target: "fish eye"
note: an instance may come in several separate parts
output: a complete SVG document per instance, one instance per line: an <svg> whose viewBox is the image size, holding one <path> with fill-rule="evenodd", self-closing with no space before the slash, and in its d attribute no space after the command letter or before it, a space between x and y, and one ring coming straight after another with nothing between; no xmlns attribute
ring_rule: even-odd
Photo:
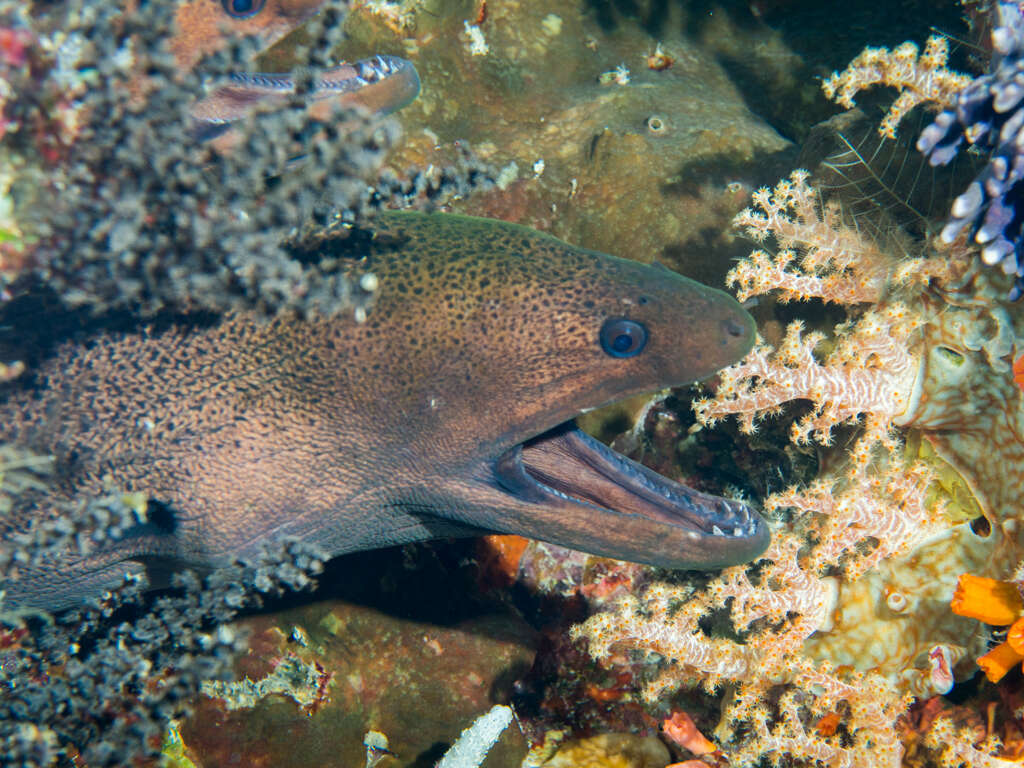
<svg viewBox="0 0 1024 768"><path fill-rule="evenodd" d="M249 18L256 15L264 8L266 0L221 0L222 7L227 14L234 18L242 19Z"/></svg>
<svg viewBox="0 0 1024 768"><path fill-rule="evenodd" d="M640 323L624 318L613 318L605 321L600 331L600 341L603 351L611 357L620 358L627 358L639 354L644 348L648 339L648 332L645 326Z"/></svg>

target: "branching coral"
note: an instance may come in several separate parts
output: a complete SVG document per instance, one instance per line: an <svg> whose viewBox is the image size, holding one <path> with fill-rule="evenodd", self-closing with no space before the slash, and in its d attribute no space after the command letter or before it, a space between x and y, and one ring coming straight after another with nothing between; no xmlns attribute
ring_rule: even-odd
<svg viewBox="0 0 1024 768"><path fill-rule="evenodd" d="M827 664L815 662L799 653L804 641L817 630L827 626L834 606L835 590L829 579L818 577L798 565L796 539L777 539L765 555L770 564L755 584L742 568L729 569L697 597L684 588L656 584L639 599L627 599L613 611L590 618L576 633L588 639L591 653L605 659L616 649L636 648L662 655L671 662L644 691L645 697L655 699L678 685L702 684L711 691L724 682L731 682L733 693L715 736L734 764L755 765L763 756L771 754L778 765L787 757L822 760L837 766L899 766L900 746L891 725L909 701L897 695L892 685L880 675L840 671ZM733 625L743 633L743 641L708 636L698 623L730 597ZM814 724L834 710L846 713L848 747L836 732L826 739L816 732ZM780 690L785 692L776 707L769 703Z"/></svg>
<svg viewBox="0 0 1024 768"><path fill-rule="evenodd" d="M312 45L297 55L304 66L295 95L284 108L252 116L233 152L219 153L191 135L188 114L206 79L245 70L253 45L238 40L184 74L165 46L176 14L174 3L142 3L129 12L96 0L70 0L55 32L47 34L44 21L24 18L14 3L0 3L0 23L28 36L31 48L21 66L7 66L3 73L12 93L3 105L5 151L34 159L45 171L41 188L28 175L13 187L18 222L31 246L26 269L55 289L70 306L86 305L97 311L126 307L140 312L254 309L270 315L282 310L327 314L363 306L372 298L345 279L333 258L290 251L288 240L303 227L356 220L388 205L428 207L487 182L488 171L465 156L453 167L410 171L403 177L382 170L385 156L399 135L396 122L350 108L322 117L308 110L303 88L328 61L341 36L347 3L332 2L307 26Z"/></svg>
<svg viewBox="0 0 1024 768"><path fill-rule="evenodd" d="M942 485L955 463L984 512L998 528L1009 513L998 499L1019 491L1017 472L1006 473L1021 445L1005 416L1020 409L1006 372L1015 332L991 288L961 251L946 258L921 258L899 263L844 225L840 211L821 202L800 172L771 192L762 189L754 199L761 211L744 211L736 221L759 241L776 240L777 254L762 249L729 276L746 296L778 291L780 300L815 298L844 305L850 318L828 335L792 323L778 351L761 342L746 359L721 373L714 397L694 402L699 421L708 426L733 413L746 433L796 400L810 401L812 410L792 423L793 443L821 446L829 462L814 483L769 495L763 506L779 521L769 550L754 568L729 568L703 589L660 585L588 620L577 632L600 659L634 648L666 659L644 695L657 699L680 685L729 686L725 714L715 734L724 753L736 764L753 765L766 754L778 765L790 760L845 766L900 765L902 747L895 723L913 698L949 689L956 666L968 671L980 644L968 625L947 611L952 573L993 567L992 554L1018 552L1012 524L987 540L974 534ZM979 458L977 445L962 437L976 427L987 430L996 456ZM902 439L911 425L943 460ZM717 629L724 607L732 627L727 633ZM833 446L837 427L844 428L844 446ZM988 467L1002 467L1004 477L988 477Z"/></svg>
<svg viewBox="0 0 1024 768"><path fill-rule="evenodd" d="M780 301L804 300L814 297L842 304L878 301L886 281L886 261L876 245L842 222L838 205L823 203L807 183L808 173L799 169L772 190L760 189L752 196L759 211L744 209L733 224L757 242L763 242L770 236L776 239L780 250L773 255L758 249L732 269L727 279L730 285L736 285L739 300L778 289ZM797 250L803 250L798 260Z"/></svg>
<svg viewBox="0 0 1024 768"><path fill-rule="evenodd" d="M308 142L294 142L312 123L299 106L257 119L239 152L220 156L190 136L186 109L201 91L198 74L183 77L163 44L174 20L174 4L147 3L130 13L89 0L69 4L67 19L55 36L56 60L47 70L38 65L15 73L12 82L20 98L8 100L5 113L23 128L6 136L7 143L33 153L31 131L45 135L58 116L74 110L76 129L66 142L53 148L46 176L56 192L46 204L21 190L27 200L18 217L37 243L33 254L37 270L71 305L86 304L101 310L111 306L133 306L148 314L169 306L181 309L226 309L236 304L262 306L265 311L308 307L330 312L352 304L350 285L315 266L298 264L282 249L285 236L319 208L350 205L362 195L366 175L377 170L395 129L355 116L341 130L334 128ZM241 67L250 47L237 45L214 64L215 73ZM287 161L296 149L313 153L318 160L299 175L285 173ZM65 98L78 89L81 106L73 107ZM33 41L38 51L45 47L45 35ZM337 40L336 30L326 43Z"/></svg>
<svg viewBox="0 0 1024 768"><path fill-rule="evenodd" d="M933 166L947 166L965 144L992 152L987 166L954 202L940 238L950 244L966 229L981 248L982 261L991 265L999 264L1005 273L1016 275L1010 297L1017 300L1024 292L1024 262L1019 255L1024 244L1022 202L1024 127L1024 86L1021 81L1024 70L1024 13L1017 1L1003 0L990 4L993 17L991 72L973 79L944 69L948 48L940 37L929 38L925 54L918 59L916 46L907 42L890 53L887 49L867 49L842 73L834 73L824 84L825 95L851 108L855 92L877 84L893 85L901 90L879 130L894 139L896 127L909 110L921 103L932 103L943 110L921 134L916 145Z"/></svg>
<svg viewBox="0 0 1024 768"><path fill-rule="evenodd" d="M852 61L842 73L835 72L822 83L825 94L847 108L855 106L854 96L860 91L879 85L895 87L901 92L882 121L879 130L886 137L895 138L897 125L915 107L922 104L930 104L941 108L953 102L957 93L971 81L970 76L949 70L945 67L948 57L948 42L944 37L934 36L928 39L923 54L915 44L907 42L890 51L886 48L867 48Z"/></svg>
<svg viewBox="0 0 1024 768"><path fill-rule="evenodd" d="M159 753L160 739L169 719L187 713L202 682L230 675L232 659L244 646L243 638L224 624L245 607L260 605L264 596L312 586L311 576L320 571L323 555L288 541L277 551L267 552L253 563L222 568L202 580L188 571L175 577L173 589L148 602L142 597L140 581L126 574L123 585L83 608L56 616L28 611L0 613L0 733L4 764L32 767L70 764L73 757L97 766L122 766ZM142 514L141 499L114 494L57 509L25 535L6 538L0 551L0 587L19 577L19 571L37 566L39 559L60 553L69 547L86 553L93 543L119 535ZM46 480L49 457L37 457L5 448L3 506L27 502ZM32 471L28 482L17 475Z"/></svg>
<svg viewBox="0 0 1024 768"><path fill-rule="evenodd" d="M902 304L883 314L869 313L860 322L851 327L824 361L820 364L813 353L826 339L822 332L804 333L804 325L798 321L791 324L778 351L761 342L744 361L722 373L717 398L698 400L695 406L699 421L710 427L725 414L737 414L742 430L749 433L755 430L755 420L776 414L782 404L800 398L811 400L815 409L792 425L791 433L794 443L807 443L811 438L824 445L831 444L831 428L845 422L856 422L861 414L867 414L870 442L892 443L888 437L889 423L906 409L917 366L908 349L908 339L919 319L909 318Z"/></svg>
<svg viewBox="0 0 1024 768"><path fill-rule="evenodd" d="M202 580L189 572L176 576L173 590L147 604L142 598L139 585L132 580L97 604L47 620L3 617L0 623L0 650L4 655L0 675L0 744L4 745L4 765L50 766L76 755L90 766L122 766L159 755L162 733L168 721L187 712L203 682L229 677L234 656L244 647L244 639L226 625L242 608L261 605L265 596L280 595L284 590L310 588L324 556L294 543L286 543L280 551L268 552L254 563L223 568Z"/></svg>

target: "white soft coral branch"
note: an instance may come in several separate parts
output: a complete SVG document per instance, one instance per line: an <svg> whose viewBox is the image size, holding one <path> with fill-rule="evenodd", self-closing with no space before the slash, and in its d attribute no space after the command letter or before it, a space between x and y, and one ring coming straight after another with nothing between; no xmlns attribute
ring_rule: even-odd
<svg viewBox="0 0 1024 768"><path fill-rule="evenodd" d="M775 255L758 249L729 272L726 282L736 286L739 299L777 290L780 301L820 299L837 303L848 304L877 301L883 292L887 275L887 260L875 244L865 238L856 230L844 224L838 207L820 201L815 191L807 182L809 175L806 170L797 170L771 190L764 188L754 193L753 200L757 210L745 209L734 220L733 225L759 243L773 237L780 249Z"/></svg>
<svg viewBox="0 0 1024 768"><path fill-rule="evenodd" d="M973 80L970 76L947 69L948 43L944 37L933 36L928 39L924 52L919 55L919 49L914 43L906 42L892 50L885 48L865 48L842 73L835 72L823 82L823 89L827 97L847 108L853 107L855 94L876 85L887 85L899 89L900 95L890 108L879 128L880 133L889 138L895 138L897 125L908 112L919 104L929 104L940 108L950 106L956 95Z"/></svg>
<svg viewBox="0 0 1024 768"><path fill-rule="evenodd" d="M888 424L908 408L919 363L909 348L909 338L918 323L897 305L884 313L867 313L822 364L814 357L814 349L826 339L822 333L814 332L804 335L802 322L791 323L782 344L777 351L761 343L741 362L721 371L715 398L695 400L694 407L699 422L710 427L725 415L736 414L741 430L747 433L754 432L758 420L778 412L782 404L799 399L809 399L815 407L813 411L793 424L791 436L795 443L806 443L812 439L824 445L831 444L831 428L866 413L872 416L867 425L873 428L873 441L887 442Z"/></svg>

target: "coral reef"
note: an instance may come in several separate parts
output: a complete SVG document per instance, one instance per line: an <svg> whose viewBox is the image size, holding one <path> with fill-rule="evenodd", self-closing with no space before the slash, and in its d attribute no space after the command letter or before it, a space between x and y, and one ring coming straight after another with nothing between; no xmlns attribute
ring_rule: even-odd
<svg viewBox="0 0 1024 768"><path fill-rule="evenodd" d="M201 687L201 694L222 700L228 710L251 708L261 699L274 695L283 695L291 698L305 711L313 713L326 698L326 691L332 676L318 664L304 662L293 652L280 659L272 671L258 680L251 680L247 677L240 681L224 681L218 680L204 681Z"/></svg>
<svg viewBox="0 0 1024 768"><path fill-rule="evenodd" d="M654 736L643 737L632 734L601 734L596 736L574 740L559 746L554 755L540 762L528 759L525 765L529 768L664 768L670 759L667 748Z"/></svg>
<svg viewBox="0 0 1024 768"><path fill-rule="evenodd" d="M757 195L736 225L777 248L762 248L736 267L735 282L767 317L777 300L819 300L848 315L838 329L813 319L772 334L697 407L707 426L730 414L765 443L777 440L763 416L786 414L793 445L771 447L820 465L818 480L769 497L780 530L766 558L718 576L666 575L519 541L502 554L502 588L558 596L559 619L548 627L543 691L511 684L532 654L532 638L507 639L502 620L475 620L448 627L383 617L366 607L324 604L225 624L239 609L316 568L317 558L293 551L201 581L189 576L165 597L142 599L130 584L102 606L48 622L38 616L6 616L0 636L0 742L11 762L117 764L156 753L167 718L182 716L179 764L243 753L253 762L363 764L362 733L383 723L402 762L434 760L464 725L512 688L531 744L559 724L573 731L552 764L665 765L657 731L711 763L892 765L902 756L991 764L1014 755L934 696L971 671L986 642L974 623L947 610L958 573L1003 579L1020 553L1021 394L1006 371L1018 334L999 279L969 268L962 249L901 265L798 177ZM355 112L313 121L300 101L252 118L236 153L221 155L193 142L182 119L205 78L250 68L254 45L237 43L185 73L160 47L169 5L144 2L127 17L97 2L4 5L1 27L0 269L6 298L31 283L45 283L70 305L141 312L254 309L263 314L357 311L373 299L341 279L337 262L288 245L295 228L361 220L382 207L454 205L461 210L523 221L589 247L666 262L707 280L719 280L734 248L720 233L757 183L772 177L800 131L801 60L775 34L734 23L722 8L707 16L702 40L679 23L659 42L633 25L605 35L585 4L354 0L345 19L349 60L384 52L413 59L424 75L424 96L393 121ZM923 55L907 46L858 58L845 93L851 100L859 83L888 82L904 90L886 126L920 102L952 108L962 88L997 133L1005 117L961 76L946 70L943 43L930 40ZM145 499L111 490L65 509L0 551L2 575L146 519ZM346 9L337 3L333 15L261 59L273 70L325 66ZM25 499L49 481L49 458L0 451L5 493ZM596 668L559 635L565 622L621 601L580 630L614 670ZM661 423L628 439L665 441L657 460L676 474L677 424ZM497 189L462 201L493 176L455 138L465 138L505 171ZM516 765L524 747L512 727L487 764ZM675 686L720 687L685 716ZM252 694L252 709L236 709L200 691ZM763 72L760 89L737 89L737 64ZM717 732L710 730L723 689L727 708ZM646 705L632 691L646 681ZM249 631L251 654L237 654ZM949 146L939 137L932 159Z"/></svg>
<svg viewBox="0 0 1024 768"><path fill-rule="evenodd" d="M1019 466L1021 394L1007 374L1018 332L994 282L973 266L967 250L899 262L847 227L839 210L820 200L802 172L754 197L760 211L743 211L735 222L760 241L774 238L777 252L757 251L729 275L745 295L777 294L779 302L811 298L843 305L849 318L828 335L792 322L776 351L763 342L744 361L721 373L714 397L695 401L698 419L708 426L730 414L739 415L741 430L752 433L766 416L779 417L787 403L807 399L812 408L793 420L790 433L794 444L820 445L822 469L814 483L771 494L763 503L777 521L770 550L753 568L729 568L703 588L661 583L586 621L577 631L597 658L618 658L629 648L666 659L644 692L654 702L680 686L731 684L715 740L732 763L753 765L766 754L774 761L821 761L844 766L899 765L904 749L897 723L913 700L948 691L957 675L969 674L985 642L948 609L957 573L969 572L997 577L1022 555L1016 500L1022 490ZM959 734L956 749L995 752Z"/></svg>

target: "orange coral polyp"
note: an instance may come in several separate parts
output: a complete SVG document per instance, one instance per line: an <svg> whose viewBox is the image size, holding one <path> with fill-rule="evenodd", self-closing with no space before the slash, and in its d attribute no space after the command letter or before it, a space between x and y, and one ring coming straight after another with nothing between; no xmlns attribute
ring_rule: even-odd
<svg viewBox="0 0 1024 768"><path fill-rule="evenodd" d="M1014 623L1024 612L1024 601L1015 583L967 574L961 574L951 604L951 610L956 614L994 625L1005 625Z"/></svg>
<svg viewBox="0 0 1024 768"><path fill-rule="evenodd" d="M1014 666L1021 663L1024 657L1012 648L1008 642L1004 642L977 659L977 663L990 681L997 684Z"/></svg>

